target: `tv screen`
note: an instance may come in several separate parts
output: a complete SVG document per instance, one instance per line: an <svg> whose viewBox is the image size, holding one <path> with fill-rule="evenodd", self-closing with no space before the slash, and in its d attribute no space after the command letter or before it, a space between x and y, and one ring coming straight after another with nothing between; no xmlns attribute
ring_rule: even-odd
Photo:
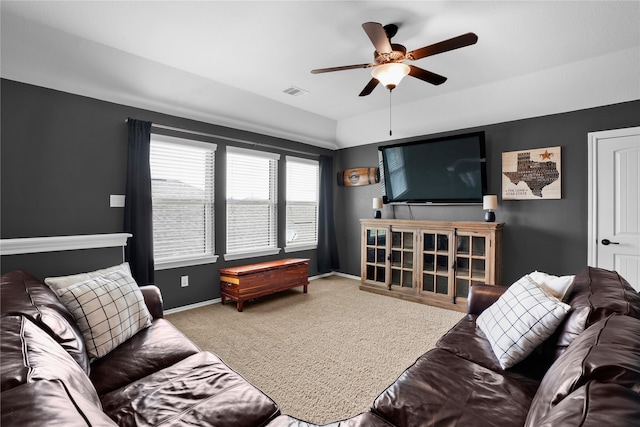
<svg viewBox="0 0 640 427"><path fill-rule="evenodd" d="M403 202L408 203L480 203L486 191L486 164L484 131L462 135L403 143L379 147L384 193L385 203Z"/></svg>

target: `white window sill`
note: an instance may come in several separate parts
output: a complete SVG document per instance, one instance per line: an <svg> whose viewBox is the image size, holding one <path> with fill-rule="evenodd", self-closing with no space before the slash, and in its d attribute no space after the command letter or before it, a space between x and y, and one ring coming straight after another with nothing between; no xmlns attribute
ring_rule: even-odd
<svg viewBox="0 0 640 427"><path fill-rule="evenodd" d="M313 250L317 249L317 244L308 244L306 245L296 245L286 246L284 250L287 253L300 251Z"/></svg>
<svg viewBox="0 0 640 427"><path fill-rule="evenodd" d="M270 249L259 250L253 251L228 253L223 255L225 261L257 257L280 254L281 248L272 248Z"/></svg>
<svg viewBox="0 0 640 427"><path fill-rule="evenodd" d="M208 255L206 256L191 257L185 258L180 258L170 259L162 261L156 261L154 264L154 268L156 271L184 267L213 263L217 262L218 256L216 255Z"/></svg>

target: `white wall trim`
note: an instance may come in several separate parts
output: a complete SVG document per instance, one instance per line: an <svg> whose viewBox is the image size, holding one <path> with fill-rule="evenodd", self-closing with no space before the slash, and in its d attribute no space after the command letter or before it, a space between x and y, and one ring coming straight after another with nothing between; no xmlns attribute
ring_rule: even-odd
<svg viewBox="0 0 640 427"><path fill-rule="evenodd" d="M314 276L314 280L315 278L319 278L328 277L334 275L346 278L360 281L362 277L334 271L332 272L317 276ZM312 278L308 279L312 281Z"/></svg>
<svg viewBox="0 0 640 427"><path fill-rule="evenodd" d="M588 243L587 266L597 266L597 253L595 239L597 239L597 151L597 143L601 133L599 132L590 132L588 135L588 219Z"/></svg>
<svg viewBox="0 0 640 427"><path fill-rule="evenodd" d="M209 255L207 256L193 256L180 259L171 259L163 261L155 261L154 266L155 271L165 270L184 267L199 265L216 263L218 259L218 255Z"/></svg>
<svg viewBox="0 0 640 427"><path fill-rule="evenodd" d="M321 274L314 276L312 276L308 277L308 280L311 281L323 278L328 277L334 274L332 273L334 272L331 272L327 273Z"/></svg>
<svg viewBox="0 0 640 427"><path fill-rule="evenodd" d="M301 245L295 246L296 245L285 246L284 249L285 253L290 253L317 249L317 244L312 244Z"/></svg>
<svg viewBox="0 0 640 427"><path fill-rule="evenodd" d="M164 315L167 315L176 313L189 310L206 306L222 302L221 301L221 298L215 298L217 299L208 300L196 303L165 310L163 312Z"/></svg>
<svg viewBox="0 0 640 427"><path fill-rule="evenodd" d="M76 235L68 236L59 236L5 239L0 240L0 255L10 255L32 253L86 249L114 247L124 247L127 243L127 239L133 234L125 233L114 233L112 234Z"/></svg>
<svg viewBox="0 0 640 427"><path fill-rule="evenodd" d="M275 255L280 254L281 248L270 248L267 249L249 252L237 252L227 253L223 255L225 261L236 260L240 259L260 257L265 256Z"/></svg>

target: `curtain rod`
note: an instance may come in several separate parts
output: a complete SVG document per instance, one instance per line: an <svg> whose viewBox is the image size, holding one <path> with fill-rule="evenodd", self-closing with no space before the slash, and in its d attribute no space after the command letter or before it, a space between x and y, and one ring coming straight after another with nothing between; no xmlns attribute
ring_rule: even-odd
<svg viewBox="0 0 640 427"><path fill-rule="evenodd" d="M315 157L321 156L317 153L313 153L300 150L290 149L267 144L260 143L237 138L214 134L196 131L160 124L152 123L150 127L154 128L195 135L214 138L234 142L256 146L284 151L294 153L302 154ZM125 119L125 124L129 120Z"/></svg>

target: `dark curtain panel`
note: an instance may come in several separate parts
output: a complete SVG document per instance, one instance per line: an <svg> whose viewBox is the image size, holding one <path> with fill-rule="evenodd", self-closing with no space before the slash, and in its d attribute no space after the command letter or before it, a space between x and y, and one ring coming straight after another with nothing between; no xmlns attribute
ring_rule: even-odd
<svg viewBox="0 0 640 427"><path fill-rule="evenodd" d="M329 156L320 156L319 163L319 208L318 231L317 260L319 273L327 273L339 269L339 261L334 223L333 200L333 158Z"/></svg>
<svg viewBox="0 0 640 427"><path fill-rule="evenodd" d="M128 118L128 149L127 170L124 217L124 231L132 234L125 248L125 260L129 262L134 279L141 285L154 283L153 236L152 213L151 178L149 158L150 148L150 136L151 122L140 121Z"/></svg>

